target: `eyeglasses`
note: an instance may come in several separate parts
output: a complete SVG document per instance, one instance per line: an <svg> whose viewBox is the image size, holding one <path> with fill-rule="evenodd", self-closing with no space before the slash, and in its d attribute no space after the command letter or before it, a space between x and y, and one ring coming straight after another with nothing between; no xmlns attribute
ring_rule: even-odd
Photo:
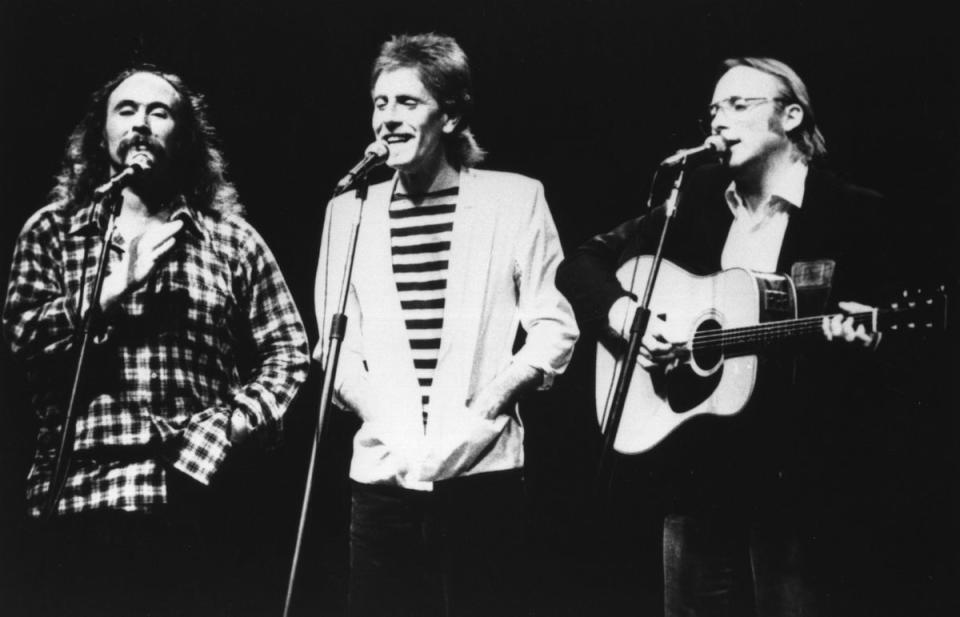
<svg viewBox="0 0 960 617"><path fill-rule="evenodd" d="M730 114L740 114L758 105L768 102L780 101L785 100L781 97L744 97L732 96L712 104L708 107L708 117L713 118L721 111Z"/></svg>
<svg viewBox="0 0 960 617"><path fill-rule="evenodd" d="M782 97L746 97L732 96L711 104L708 108L707 114L700 120L700 124L703 131L710 135L712 128L712 123L714 119L721 111L731 118L736 118L751 109L763 103L783 101L787 100Z"/></svg>

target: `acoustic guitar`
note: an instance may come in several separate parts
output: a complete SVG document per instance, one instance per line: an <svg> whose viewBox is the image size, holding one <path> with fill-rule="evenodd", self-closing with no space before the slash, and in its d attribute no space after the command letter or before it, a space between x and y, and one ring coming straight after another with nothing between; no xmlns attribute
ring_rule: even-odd
<svg viewBox="0 0 960 617"><path fill-rule="evenodd" d="M614 447L619 453L636 454L650 450L682 424L701 415L731 416L741 411L751 398L756 384L759 354L769 347L793 340L822 338L822 315L798 318L796 288L789 276L758 273L736 268L708 276L697 276L664 259L650 301L651 319L663 319L664 334L669 341L686 341L681 359L671 367L654 367L649 371L637 365L632 377ZM930 330L945 325L946 297L942 287L934 293L920 298L906 293L889 307L852 315L856 325L863 324L869 332ZM606 425L607 408L621 367L626 345L615 346L602 341L597 349L596 396L598 415L601 427ZM625 263L616 274L625 289L644 289L654 258L642 255Z"/></svg>

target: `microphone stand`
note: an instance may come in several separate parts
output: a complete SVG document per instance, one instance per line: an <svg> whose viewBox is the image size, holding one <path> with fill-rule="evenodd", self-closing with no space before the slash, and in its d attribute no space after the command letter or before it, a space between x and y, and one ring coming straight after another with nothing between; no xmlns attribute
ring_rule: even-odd
<svg viewBox="0 0 960 617"><path fill-rule="evenodd" d="M612 481L612 473L615 462L614 453L616 438L625 402L636 364L642 339L647 329L651 315L649 307L653 291L662 261L662 253L670 223L675 216L680 189L686 168L687 158L685 155L679 165L680 172L676 175L670 192L665 203L666 216L640 305L636 311L631 325L626 354L617 381L603 430L603 442L596 484L598 490L602 493L606 483Z"/></svg>
<svg viewBox="0 0 960 617"><path fill-rule="evenodd" d="M326 415L332 400L335 379L341 348L347 325L346 307L357 245L359 227L361 223L368 191L368 180L364 173L356 182L357 199L360 203L359 210L350 233L347 257L344 270L340 295L336 313L332 316L326 367L318 412L316 429L312 446L293 557L289 576L283 613L283 617L288 617L290 608L311 493L318 452ZM337 190L334 196L344 192Z"/></svg>
<svg viewBox="0 0 960 617"><path fill-rule="evenodd" d="M80 348L77 359L66 413L64 419L60 441L56 454L53 473L46 502L41 513L42 520L49 521L55 513L63 488L73 451L73 439L77 415L76 410L87 355L92 337L93 325L101 315L100 298L111 246L116 230L116 221L123 203L121 191L124 185L114 183L101 198L102 206L108 208L109 216L104 232L102 245L98 261L90 307L83 319Z"/></svg>

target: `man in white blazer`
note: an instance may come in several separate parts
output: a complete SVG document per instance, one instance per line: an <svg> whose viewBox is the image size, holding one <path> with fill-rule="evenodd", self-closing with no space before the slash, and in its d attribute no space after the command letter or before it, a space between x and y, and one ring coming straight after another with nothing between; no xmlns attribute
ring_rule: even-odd
<svg viewBox="0 0 960 617"><path fill-rule="evenodd" d="M578 333L571 307L554 286L554 274L563 254L540 182L514 174L473 169L484 156L468 127L472 104L470 70L465 53L451 37L429 34L395 37L384 44L372 70L373 131L390 150L387 164L397 172L391 181L372 186L365 202L347 308L348 325L335 382L336 403L358 414L363 423L355 437L350 474L352 481L350 608L352 615L523 615L523 428L514 402L522 391L548 387L567 365ZM351 227L362 205L353 191L331 201L326 212L316 286L316 308L322 337L315 356L325 364L331 314L336 310ZM519 325L525 333L524 343L514 352Z"/></svg>

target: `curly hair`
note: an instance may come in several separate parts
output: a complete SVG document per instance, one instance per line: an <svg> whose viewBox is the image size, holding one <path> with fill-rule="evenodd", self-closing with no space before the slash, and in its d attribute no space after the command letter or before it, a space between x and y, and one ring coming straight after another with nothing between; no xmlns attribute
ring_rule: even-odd
<svg viewBox="0 0 960 617"><path fill-rule="evenodd" d="M468 58L463 50L452 37L434 33L410 35L404 34L394 36L383 44L372 68L370 84L372 88L381 74L401 68L412 68L416 69L424 86L438 102L443 112L460 118L453 135L444 136L447 157L457 166L473 166L483 161L486 153L478 144L469 126L474 106L471 71Z"/></svg>
<svg viewBox="0 0 960 617"><path fill-rule="evenodd" d="M174 194L182 197L191 208L217 216L232 214L243 215L243 208L238 200L236 190L226 173L227 164L219 147L215 131L206 116L206 107L203 97L189 88L179 76L165 72L150 64L140 64L124 70L93 93L86 112L68 139L61 168L49 197L52 201L71 208L77 208L89 203L96 187L108 180L111 169L109 156L104 140L108 100L113 91L125 80L138 73L150 73L167 81L179 93L180 101L174 108L177 146L177 155L173 163L173 180L176 184Z"/></svg>

